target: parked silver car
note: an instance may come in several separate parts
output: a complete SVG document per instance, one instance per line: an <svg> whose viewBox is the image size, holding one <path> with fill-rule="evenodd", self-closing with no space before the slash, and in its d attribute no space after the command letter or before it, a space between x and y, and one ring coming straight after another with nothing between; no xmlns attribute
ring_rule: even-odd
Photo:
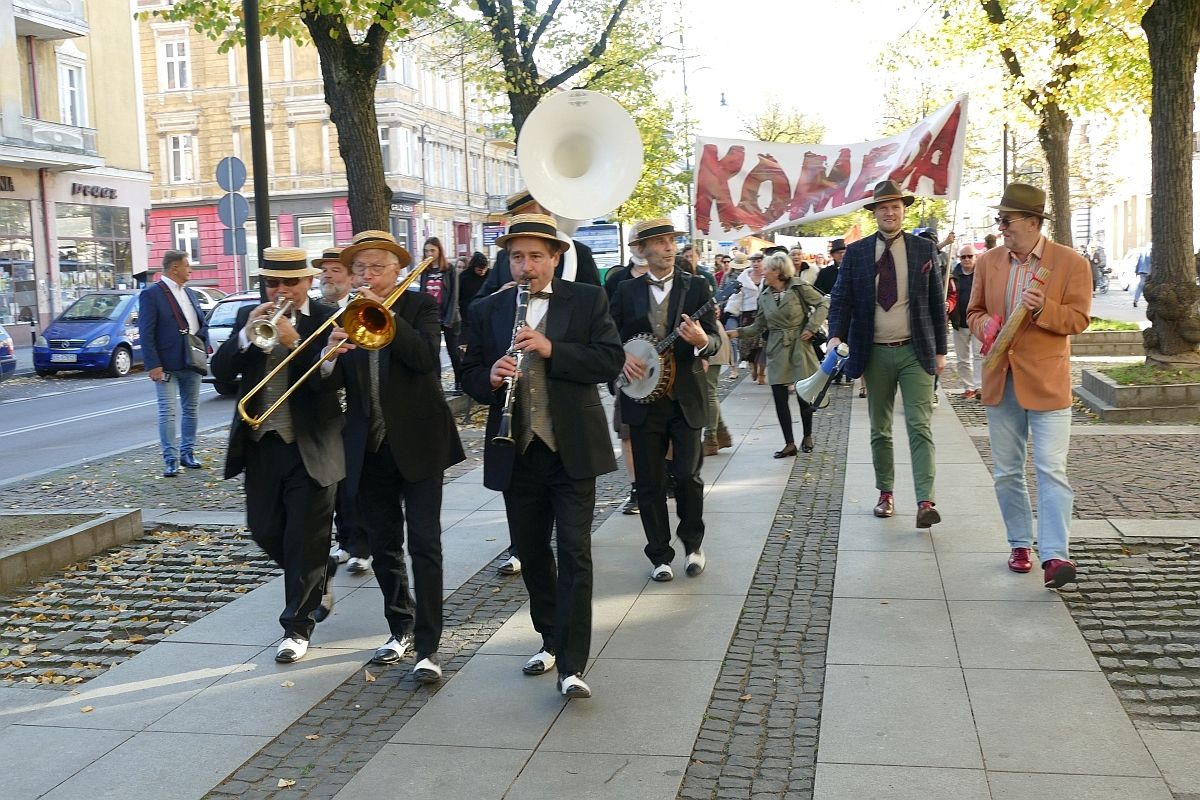
<svg viewBox="0 0 1200 800"><path fill-rule="evenodd" d="M231 334L239 310L243 307L260 304L260 296L258 292L242 292L225 296L216 304L208 315L208 332L210 351L210 357ZM212 377L211 372L203 380L208 383L213 383L218 393L224 395L235 395L239 386L235 383L218 382Z"/></svg>

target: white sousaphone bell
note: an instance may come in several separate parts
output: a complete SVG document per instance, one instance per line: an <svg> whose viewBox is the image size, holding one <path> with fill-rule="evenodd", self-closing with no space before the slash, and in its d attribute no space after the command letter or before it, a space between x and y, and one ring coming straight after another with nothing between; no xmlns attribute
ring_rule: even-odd
<svg viewBox="0 0 1200 800"><path fill-rule="evenodd" d="M644 156L641 136L631 115L617 101L606 95L588 90L570 90L545 97L529 116L518 139L518 166L529 193L556 218L561 238L568 241L579 225L612 211L629 197L641 176ZM565 256L563 278L574 280L574 248Z"/></svg>

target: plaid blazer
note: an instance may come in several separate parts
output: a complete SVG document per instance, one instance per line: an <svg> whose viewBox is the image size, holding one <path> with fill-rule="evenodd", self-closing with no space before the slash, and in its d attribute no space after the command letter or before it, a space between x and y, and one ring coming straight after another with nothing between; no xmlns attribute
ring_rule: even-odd
<svg viewBox="0 0 1200 800"><path fill-rule="evenodd" d="M850 351L844 374L853 378L862 376L873 345L876 298L876 236L872 235L849 245L832 292L828 322L830 339L836 337L848 343ZM945 355L947 351L947 320L943 290L943 281L934 245L929 240L903 233L908 265L909 322L914 349L923 368L930 374L935 374L935 355Z"/></svg>

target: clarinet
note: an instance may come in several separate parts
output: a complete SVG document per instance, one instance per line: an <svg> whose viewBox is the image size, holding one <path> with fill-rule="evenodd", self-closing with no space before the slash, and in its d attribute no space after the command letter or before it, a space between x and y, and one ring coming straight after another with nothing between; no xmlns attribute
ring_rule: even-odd
<svg viewBox="0 0 1200 800"><path fill-rule="evenodd" d="M512 433L512 420L518 376L524 359L524 353L516 347L516 340L521 328L525 328L529 301L529 280L523 280L517 284L517 304L510 346L505 354L515 358L517 374L504 379L504 402L496 434L491 440L494 445L510 446L514 444Z"/></svg>

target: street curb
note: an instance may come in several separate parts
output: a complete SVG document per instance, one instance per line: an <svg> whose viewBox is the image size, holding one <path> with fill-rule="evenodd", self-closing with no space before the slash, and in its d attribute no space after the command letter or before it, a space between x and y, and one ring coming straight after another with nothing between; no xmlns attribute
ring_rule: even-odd
<svg viewBox="0 0 1200 800"><path fill-rule="evenodd" d="M92 509L76 509L47 512L1 511L1 516L26 516L32 514L48 516L90 514L98 517L31 543L23 544L0 553L0 592L4 592L56 571L72 563L84 560L108 548L132 541L143 533L140 509L118 509L103 511Z"/></svg>

